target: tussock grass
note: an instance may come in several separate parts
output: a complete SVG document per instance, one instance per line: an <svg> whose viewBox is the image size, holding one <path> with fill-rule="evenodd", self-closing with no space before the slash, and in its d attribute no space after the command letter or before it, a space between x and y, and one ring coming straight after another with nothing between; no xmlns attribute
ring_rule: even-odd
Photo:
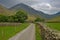
<svg viewBox="0 0 60 40"><path fill-rule="evenodd" d="M17 33L21 31L27 27L28 27L29 23L23 23L23 24L16 26L3 26L5 27L0 26L0 40L7 40L11 37L15 35Z"/></svg>
<svg viewBox="0 0 60 40"><path fill-rule="evenodd" d="M47 26L53 29L60 31L60 23L46 23Z"/></svg>
<svg viewBox="0 0 60 40"><path fill-rule="evenodd" d="M41 34L40 32L40 28L38 26L37 24L35 28L36 28L36 40L42 40L40 33Z"/></svg>

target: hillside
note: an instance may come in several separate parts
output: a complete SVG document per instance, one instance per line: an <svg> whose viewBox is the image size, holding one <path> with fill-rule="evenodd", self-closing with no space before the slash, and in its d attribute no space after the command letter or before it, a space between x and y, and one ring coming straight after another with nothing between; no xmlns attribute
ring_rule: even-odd
<svg viewBox="0 0 60 40"><path fill-rule="evenodd" d="M39 11L38 11L25 4L22 3L15 5L12 7L8 9L0 5L0 14L7 15L9 15L16 14L14 13L20 10L25 12L29 14L30 15L34 15L32 16L43 18L47 20L45 21L59 21L60 19L60 12L56 13L58 14L50 15L43 13L45 12Z"/></svg>
<svg viewBox="0 0 60 40"><path fill-rule="evenodd" d="M32 15L40 17L40 18L49 19L55 18L56 16L60 16L60 13L59 13L52 15L45 14L44 12L40 11L38 11L27 5L22 3L18 4L8 9L11 10L15 11L19 10L23 10L29 13L29 14L33 14Z"/></svg>
<svg viewBox="0 0 60 40"><path fill-rule="evenodd" d="M32 15L28 15L28 17L27 21L32 22L34 22L37 17L36 17Z"/></svg>
<svg viewBox="0 0 60 40"><path fill-rule="evenodd" d="M53 22L60 22L60 12L59 12L56 14L51 16L56 16L46 21Z"/></svg>
<svg viewBox="0 0 60 40"><path fill-rule="evenodd" d="M24 12L28 14L28 19L26 20L31 21L29 20L33 21L34 21L34 20L36 17L27 13L25 10L21 9L14 11L16 10L10 10L6 8L1 5L0 6L0 15L8 15L6 16L10 15L14 15L18 10L19 12L19 10Z"/></svg>
<svg viewBox="0 0 60 40"><path fill-rule="evenodd" d="M38 11L27 5L22 3L18 4L8 9L10 10L17 11L17 10L21 10L22 9L30 14L35 15L33 16L38 16L42 18L49 18L50 16L41 11Z"/></svg>
<svg viewBox="0 0 60 40"><path fill-rule="evenodd" d="M14 13L14 12L9 10L1 5L0 6L0 15L13 15Z"/></svg>
<svg viewBox="0 0 60 40"><path fill-rule="evenodd" d="M55 17L51 19L47 20L47 22L60 22L60 16L56 16L58 17Z"/></svg>

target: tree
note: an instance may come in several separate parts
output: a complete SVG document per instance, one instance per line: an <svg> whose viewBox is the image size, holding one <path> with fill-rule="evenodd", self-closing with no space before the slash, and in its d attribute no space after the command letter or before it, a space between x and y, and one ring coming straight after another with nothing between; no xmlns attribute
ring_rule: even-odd
<svg viewBox="0 0 60 40"><path fill-rule="evenodd" d="M21 11L18 11L15 15L16 19L18 19L18 22L22 22L20 23L26 22L24 21L28 18L27 14Z"/></svg>
<svg viewBox="0 0 60 40"><path fill-rule="evenodd" d="M38 18L36 18L35 22L44 22L44 19Z"/></svg>
<svg viewBox="0 0 60 40"><path fill-rule="evenodd" d="M21 11L18 11L18 13L17 11L15 15L8 16L2 15L0 15L0 22L21 22L21 23L25 22L25 21L28 17L26 13Z"/></svg>
<svg viewBox="0 0 60 40"><path fill-rule="evenodd" d="M0 22L7 22L8 20L8 16L0 15Z"/></svg>

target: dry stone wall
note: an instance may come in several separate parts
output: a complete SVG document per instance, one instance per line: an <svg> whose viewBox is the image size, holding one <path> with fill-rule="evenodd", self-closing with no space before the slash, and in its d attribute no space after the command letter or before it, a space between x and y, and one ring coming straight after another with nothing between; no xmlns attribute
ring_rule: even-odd
<svg viewBox="0 0 60 40"><path fill-rule="evenodd" d="M0 27L1 25L2 27L5 26L18 26L22 23L0 23Z"/></svg>
<svg viewBox="0 0 60 40"><path fill-rule="evenodd" d="M49 28L45 25L41 23L38 23L39 26L41 30L40 29L41 33L41 36L43 40L60 40L60 32L59 32L55 30L53 30Z"/></svg>

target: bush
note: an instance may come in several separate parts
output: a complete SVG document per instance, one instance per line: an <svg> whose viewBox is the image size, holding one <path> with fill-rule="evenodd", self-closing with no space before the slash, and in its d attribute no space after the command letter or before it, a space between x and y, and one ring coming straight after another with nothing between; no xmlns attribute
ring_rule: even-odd
<svg viewBox="0 0 60 40"><path fill-rule="evenodd" d="M36 18L35 22L44 22L44 19L38 18Z"/></svg>
<svg viewBox="0 0 60 40"><path fill-rule="evenodd" d="M19 12L16 12L16 14L11 16L0 15L0 22L22 22L20 23L26 22L24 21L28 18L27 14L21 11L17 11Z"/></svg>
<svg viewBox="0 0 60 40"><path fill-rule="evenodd" d="M0 15L0 22L7 22L8 20L8 16Z"/></svg>
<svg viewBox="0 0 60 40"><path fill-rule="evenodd" d="M26 22L24 21L28 18L27 14L21 11L18 11L15 15L15 16L18 20L18 22L23 22L21 23Z"/></svg>

